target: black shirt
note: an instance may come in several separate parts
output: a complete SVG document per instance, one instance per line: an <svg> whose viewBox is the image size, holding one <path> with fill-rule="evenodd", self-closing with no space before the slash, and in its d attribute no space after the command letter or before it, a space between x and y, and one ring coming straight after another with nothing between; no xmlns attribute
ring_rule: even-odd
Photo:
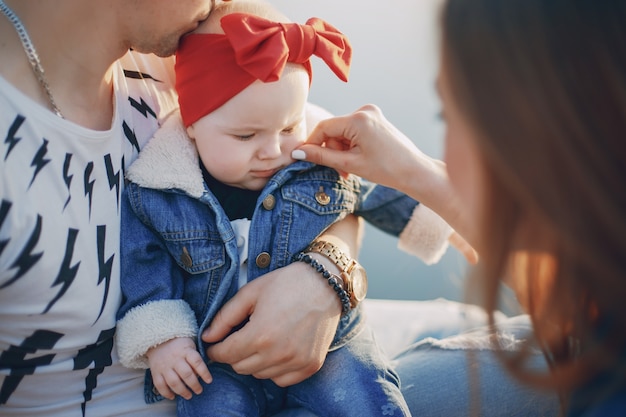
<svg viewBox="0 0 626 417"><path fill-rule="evenodd" d="M243 219L241 218L251 219L255 209L258 198L261 193L261 190L258 191L239 188L227 185L214 178L205 168L200 162L203 177L209 188L214 194L230 220Z"/></svg>

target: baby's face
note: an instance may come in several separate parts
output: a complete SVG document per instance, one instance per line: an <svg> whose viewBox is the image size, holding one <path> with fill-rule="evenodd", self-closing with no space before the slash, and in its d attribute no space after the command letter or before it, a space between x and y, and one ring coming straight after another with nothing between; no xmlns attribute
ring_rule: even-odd
<svg viewBox="0 0 626 417"><path fill-rule="evenodd" d="M309 80L307 72L303 68L295 69L288 67L280 80L271 83L255 82L216 110L200 119L188 128L188 134L194 140L203 164L210 174L223 183L243 189L260 190L277 171L292 163L291 152L305 141L307 132L305 118L305 111L309 88Z"/></svg>
<svg viewBox="0 0 626 417"><path fill-rule="evenodd" d="M225 34L221 26L220 21L221 17L225 14L219 9L211 12L208 18L201 22L199 24L195 30L191 33L198 34L208 34L206 33L215 34Z"/></svg>

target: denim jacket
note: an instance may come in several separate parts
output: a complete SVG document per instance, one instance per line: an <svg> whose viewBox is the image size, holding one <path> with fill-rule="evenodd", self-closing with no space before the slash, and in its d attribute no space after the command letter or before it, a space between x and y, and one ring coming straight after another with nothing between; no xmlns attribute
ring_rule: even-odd
<svg viewBox="0 0 626 417"><path fill-rule="evenodd" d="M148 368L145 354L148 349L175 337L193 337L197 342L201 354L206 355L200 335L221 307L238 289L239 261L236 235L226 214L203 180L197 151L185 132L177 115L169 118L126 173L127 182L121 203L122 219L121 260L123 301L118 317L117 343L121 362L129 367ZM400 192L365 181L353 175L343 179L335 170L302 161L297 161L275 174L260 193L251 222L248 243L248 281L291 263L293 258L328 227L353 212L385 232L397 236L424 220L414 215L418 202ZM361 326L361 315L358 307L341 319L331 350L342 346ZM427 235L434 231L441 235L433 250L440 253L449 233L449 227L439 217L432 217L409 233ZM424 246L424 242L409 236L409 245Z"/></svg>

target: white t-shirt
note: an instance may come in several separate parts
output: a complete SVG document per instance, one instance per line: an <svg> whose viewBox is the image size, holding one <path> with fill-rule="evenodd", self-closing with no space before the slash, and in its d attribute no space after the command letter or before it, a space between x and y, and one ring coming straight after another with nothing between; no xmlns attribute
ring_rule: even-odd
<svg viewBox="0 0 626 417"><path fill-rule="evenodd" d="M123 182L123 169L133 161L141 148L158 127L158 122L177 104L173 89L173 60L161 60L155 57L130 53L115 65L115 116L109 131L93 131L62 119L31 100L0 76L0 415L5 416L158 416L175 416L173 404L167 400L153 405L145 405L143 394L144 371L126 369L119 365L113 344L116 312L121 302L119 252L119 203Z"/></svg>

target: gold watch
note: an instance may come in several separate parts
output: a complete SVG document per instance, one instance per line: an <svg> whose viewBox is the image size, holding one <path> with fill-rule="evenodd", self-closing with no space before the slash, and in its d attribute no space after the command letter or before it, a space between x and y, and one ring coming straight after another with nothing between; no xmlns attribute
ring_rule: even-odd
<svg viewBox="0 0 626 417"><path fill-rule="evenodd" d="M366 295L368 286L366 270L354 259L349 257L344 253L335 245L329 242L323 241L314 241L306 248L304 252L311 252L318 253L326 257L334 263L341 271L340 277L342 281L343 290L348 294L350 301L351 308L357 307L358 303L364 299Z"/></svg>

